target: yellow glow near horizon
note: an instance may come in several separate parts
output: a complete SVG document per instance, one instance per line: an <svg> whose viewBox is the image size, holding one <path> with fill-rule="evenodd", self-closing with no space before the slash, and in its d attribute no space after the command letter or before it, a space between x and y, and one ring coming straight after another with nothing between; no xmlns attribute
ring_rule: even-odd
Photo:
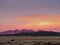
<svg viewBox="0 0 60 45"><path fill-rule="evenodd" d="M53 26L54 27L60 25L60 15L58 14L33 14L31 15L21 16L16 18L16 20L21 27L21 25L26 26L32 26L32 24L35 28L35 26L39 27L38 26L42 27L45 26L43 27L51 26L49 27Z"/></svg>
<svg viewBox="0 0 60 45"><path fill-rule="evenodd" d="M39 29L37 30L42 29L49 29L47 28L51 29L49 28L54 29L52 28L57 29L55 28L60 29L60 15L56 14L35 14L37 15L34 14L32 15L30 15L20 16L12 19L12 22L6 22L8 23L3 22L5 23L0 23L0 30L7 29L17 29L15 28L20 29Z"/></svg>
<svg viewBox="0 0 60 45"><path fill-rule="evenodd" d="M51 22L41 22L38 24L43 26L44 25L49 25L53 23Z"/></svg>

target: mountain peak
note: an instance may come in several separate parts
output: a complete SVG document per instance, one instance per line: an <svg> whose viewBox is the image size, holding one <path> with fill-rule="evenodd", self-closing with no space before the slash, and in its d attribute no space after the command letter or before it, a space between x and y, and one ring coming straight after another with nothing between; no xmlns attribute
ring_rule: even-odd
<svg viewBox="0 0 60 45"><path fill-rule="evenodd" d="M21 30L11 30L5 31L0 33L0 35L13 35L18 36L16 35L23 36L60 36L60 33L59 32L47 31L39 30L35 32L34 30L29 30L23 29Z"/></svg>

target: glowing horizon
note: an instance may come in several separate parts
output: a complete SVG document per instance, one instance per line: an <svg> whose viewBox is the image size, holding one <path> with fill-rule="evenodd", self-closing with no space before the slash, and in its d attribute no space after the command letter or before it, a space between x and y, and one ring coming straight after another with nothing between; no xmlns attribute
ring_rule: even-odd
<svg viewBox="0 0 60 45"><path fill-rule="evenodd" d="M49 15L51 14L35 14L37 15L33 14L32 15L22 16L11 19L16 22L9 24L11 23L7 23L3 24L5 23L0 24L0 28L1 26L0 30L7 30L10 29L8 30L13 29L32 29L41 30L39 29L44 30L51 29L56 29L60 28L60 21L59 17L60 15L53 14ZM54 30L50 30L52 31ZM43 16L44 15L46 16ZM55 17L55 15L56 15L56 16ZM3 28L3 26L4 26L4 27Z"/></svg>
<svg viewBox="0 0 60 45"><path fill-rule="evenodd" d="M54 31L60 32L60 1L58 0L2 0L4 1L0 1L1 2L0 5L0 32L3 31L9 30L20 29L29 29L38 30L42 29L40 30Z"/></svg>

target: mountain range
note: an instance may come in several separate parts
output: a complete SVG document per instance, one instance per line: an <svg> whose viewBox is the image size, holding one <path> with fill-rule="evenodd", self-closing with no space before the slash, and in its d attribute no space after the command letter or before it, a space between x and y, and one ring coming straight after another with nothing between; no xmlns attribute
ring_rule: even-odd
<svg viewBox="0 0 60 45"><path fill-rule="evenodd" d="M23 29L21 30L10 30L2 32L0 32L0 36L1 34L4 35L14 34L19 33L32 33L36 31L30 30Z"/></svg>
<svg viewBox="0 0 60 45"><path fill-rule="evenodd" d="M22 30L10 30L2 32L0 32L0 36L60 36L60 32L47 31L37 30L39 31L29 30L24 29Z"/></svg>

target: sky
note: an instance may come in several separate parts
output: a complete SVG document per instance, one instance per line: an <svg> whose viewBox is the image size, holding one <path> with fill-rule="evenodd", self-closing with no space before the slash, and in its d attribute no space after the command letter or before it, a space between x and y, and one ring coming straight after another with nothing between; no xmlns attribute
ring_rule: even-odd
<svg viewBox="0 0 60 45"><path fill-rule="evenodd" d="M36 31L37 30L41 30L54 31L60 32L60 0L0 0L0 32L3 31L9 30L20 29L34 29Z"/></svg>

